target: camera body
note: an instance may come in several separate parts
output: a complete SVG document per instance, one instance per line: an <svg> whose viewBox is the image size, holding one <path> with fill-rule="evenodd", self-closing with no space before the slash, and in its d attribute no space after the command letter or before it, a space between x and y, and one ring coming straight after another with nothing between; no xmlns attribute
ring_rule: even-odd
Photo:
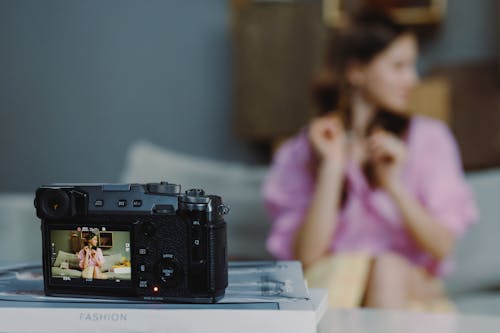
<svg viewBox="0 0 500 333"><path fill-rule="evenodd" d="M162 182L145 184L56 184L39 187L36 192L35 203L37 215L42 221L44 289L47 295L61 296L113 297L151 301L168 302L213 303L223 297L228 280L226 224L223 217L229 211L218 195L206 195L202 189L191 189L182 194L180 185Z"/></svg>

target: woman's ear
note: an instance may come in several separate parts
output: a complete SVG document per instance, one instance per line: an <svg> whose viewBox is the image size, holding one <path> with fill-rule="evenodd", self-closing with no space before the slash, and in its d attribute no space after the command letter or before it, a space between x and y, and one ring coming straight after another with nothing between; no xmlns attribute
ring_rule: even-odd
<svg viewBox="0 0 500 333"><path fill-rule="evenodd" d="M366 80L365 78L366 76L366 65L361 62L357 60L352 60L347 64L346 69L346 78L350 85L356 88L363 86Z"/></svg>

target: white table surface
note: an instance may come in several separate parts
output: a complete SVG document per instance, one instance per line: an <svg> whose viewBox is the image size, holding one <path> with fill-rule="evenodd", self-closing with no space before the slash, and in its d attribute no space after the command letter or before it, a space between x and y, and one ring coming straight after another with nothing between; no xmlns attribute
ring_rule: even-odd
<svg viewBox="0 0 500 333"><path fill-rule="evenodd" d="M329 309L325 314L319 325L318 332L323 333L329 332L340 333L394 333L398 332L407 333L469 333L500 332L500 316L486 316L451 314L439 314L433 313L396 311L367 309L341 310L337 310Z"/></svg>

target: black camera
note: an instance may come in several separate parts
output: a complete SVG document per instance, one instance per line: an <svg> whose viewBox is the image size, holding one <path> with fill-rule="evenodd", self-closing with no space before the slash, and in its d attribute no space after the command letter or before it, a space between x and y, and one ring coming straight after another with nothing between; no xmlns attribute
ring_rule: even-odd
<svg viewBox="0 0 500 333"><path fill-rule="evenodd" d="M191 189L182 194L180 185L162 182L145 184L55 184L40 187L36 192L35 202L36 212L42 223L44 288L47 295L62 296L113 297L165 302L212 303L223 297L228 280L226 224L223 217L229 211L218 195L206 195L201 189Z"/></svg>

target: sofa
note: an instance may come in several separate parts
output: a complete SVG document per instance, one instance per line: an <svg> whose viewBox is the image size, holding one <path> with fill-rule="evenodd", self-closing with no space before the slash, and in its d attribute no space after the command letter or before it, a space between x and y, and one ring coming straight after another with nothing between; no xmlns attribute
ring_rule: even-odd
<svg viewBox="0 0 500 333"><path fill-rule="evenodd" d="M165 180L183 185L184 189L201 187L209 193L219 194L231 208L227 217L228 229L228 255L232 260L271 259L265 248L265 240L269 225L269 219L265 211L260 193L261 184L267 171L267 167L247 165L235 162L218 161L171 151L147 141L138 141L131 145L127 153L126 162L120 181L125 182L154 182ZM500 192L500 169L467 173L467 180L476 195L480 213L480 221L472 227L459 242L455 255L456 270L445 281L448 292L460 311L465 313L489 315L500 315L500 261L497 256L500 249L500 204L498 200ZM0 198L0 260L41 260L41 242L39 222L36 218L33 206L33 193L17 194L1 193Z"/></svg>
<svg viewBox="0 0 500 333"><path fill-rule="evenodd" d="M80 261L77 254L59 250L57 254L54 262L51 268L52 277L59 278L69 277L74 278L82 278L82 270L79 265ZM113 267L117 265L123 265L124 258L121 253L108 254L104 253L104 263L100 271L104 273L107 279L116 280L114 279L123 280L130 280L131 278L130 268L129 266L126 273L119 273L114 271Z"/></svg>

